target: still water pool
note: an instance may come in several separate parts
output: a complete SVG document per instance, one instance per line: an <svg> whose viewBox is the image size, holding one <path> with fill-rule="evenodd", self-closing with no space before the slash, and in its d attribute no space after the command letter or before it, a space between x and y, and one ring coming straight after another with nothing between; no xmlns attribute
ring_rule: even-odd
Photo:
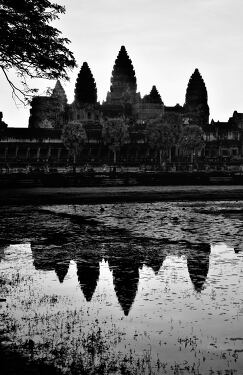
<svg viewBox="0 0 243 375"><path fill-rule="evenodd" d="M72 205L2 209L0 220L0 273L1 297L7 300L0 304L2 340L4 345L14 348L33 360L40 359L53 364L67 374L89 373L132 374L243 374L243 202L158 202L154 203L109 204L86 206Z"/></svg>

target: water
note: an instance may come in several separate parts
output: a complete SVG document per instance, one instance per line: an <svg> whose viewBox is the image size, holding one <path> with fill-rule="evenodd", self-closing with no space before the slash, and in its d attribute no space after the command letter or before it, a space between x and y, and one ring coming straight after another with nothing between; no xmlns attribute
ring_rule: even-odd
<svg viewBox="0 0 243 375"><path fill-rule="evenodd" d="M242 248L243 202L158 202L145 204L114 204L86 206L72 205L20 209L2 210L1 220L0 267L1 298L6 298L6 303L0 303L2 338L6 346L13 346L25 355L33 359L43 359L54 364L66 373L77 373L81 367L97 373L120 374L124 373L153 374L243 374L243 253Z"/></svg>

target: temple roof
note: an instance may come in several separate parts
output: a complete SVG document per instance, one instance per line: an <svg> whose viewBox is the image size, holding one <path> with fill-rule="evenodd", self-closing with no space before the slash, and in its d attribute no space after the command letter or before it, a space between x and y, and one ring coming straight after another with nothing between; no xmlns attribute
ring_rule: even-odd
<svg viewBox="0 0 243 375"><path fill-rule="evenodd" d="M61 84L59 80L57 80L56 84L53 90L51 97L60 99L63 103L63 104L67 104L67 99L65 91Z"/></svg>
<svg viewBox="0 0 243 375"><path fill-rule="evenodd" d="M91 71L87 63L88 62L84 62L81 68L76 81L75 88L75 101L77 104L81 104L86 103L95 104L97 101L97 90L95 81Z"/></svg>
<svg viewBox="0 0 243 375"><path fill-rule="evenodd" d="M143 99L144 102L156 104L163 104L161 97L155 85L154 85L151 90L149 95L145 95Z"/></svg>
<svg viewBox="0 0 243 375"><path fill-rule="evenodd" d="M186 105L193 105L206 104L207 106L207 101L208 99L206 86L204 81L198 69L195 69L194 73L191 76L188 83L186 94Z"/></svg>
<svg viewBox="0 0 243 375"><path fill-rule="evenodd" d="M125 47L121 45L121 48L115 61L115 62L112 73L111 82L111 92L112 90L112 86L114 83L118 81L129 84L130 88L136 91L137 87L136 80L135 72L133 67L132 62L128 55Z"/></svg>

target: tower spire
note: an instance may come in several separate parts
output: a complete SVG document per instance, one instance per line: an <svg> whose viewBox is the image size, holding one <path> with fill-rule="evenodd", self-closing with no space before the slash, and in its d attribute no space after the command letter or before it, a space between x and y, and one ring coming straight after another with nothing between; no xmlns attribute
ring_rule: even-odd
<svg viewBox="0 0 243 375"><path fill-rule="evenodd" d="M209 120L209 113L208 98L206 86L204 81L198 69L196 68L189 80L187 88L184 108L186 113L189 114L190 121L198 125L203 125L208 124Z"/></svg>
<svg viewBox="0 0 243 375"><path fill-rule="evenodd" d="M54 89L53 89L51 97L54 98L58 99L61 104L65 106L67 103L67 99L65 91L62 85L61 84L59 78L56 82Z"/></svg>
<svg viewBox="0 0 243 375"><path fill-rule="evenodd" d="M95 104L97 101L97 90L95 81L91 71L87 63L88 62L84 62L81 68L76 81L75 88L75 102L80 105L85 103L88 104Z"/></svg>
<svg viewBox="0 0 243 375"><path fill-rule="evenodd" d="M194 72L191 76L188 83L186 94L186 105L192 105L207 104L208 97L207 95L207 91L205 83L198 69L196 68Z"/></svg>
<svg viewBox="0 0 243 375"><path fill-rule="evenodd" d="M120 50L116 59L115 62L112 73L111 80L110 93L108 93L109 102L115 104L122 104L125 102L133 102L136 94L137 86L136 77L132 62L127 53L125 46L121 46Z"/></svg>

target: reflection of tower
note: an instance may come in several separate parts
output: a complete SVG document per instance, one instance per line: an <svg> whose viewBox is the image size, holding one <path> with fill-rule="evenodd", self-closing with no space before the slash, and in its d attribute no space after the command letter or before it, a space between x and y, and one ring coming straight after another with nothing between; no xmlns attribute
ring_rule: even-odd
<svg viewBox="0 0 243 375"><path fill-rule="evenodd" d="M136 296L139 278L139 269L140 263L138 259L132 250L133 249L126 249L116 249L117 252L111 256L109 256L109 266L113 273L113 279L114 287L119 303L123 310L125 315L128 315L134 300ZM122 251L118 253L119 250L123 250ZM133 256L130 255L133 254Z"/></svg>
<svg viewBox="0 0 243 375"><path fill-rule="evenodd" d="M154 273L157 275L160 269L161 268L166 257L167 256L163 253L161 253L161 250L158 250L154 249L153 254L149 255L148 259L147 257L145 262L146 266L147 266L153 269Z"/></svg>
<svg viewBox="0 0 243 375"><path fill-rule="evenodd" d="M55 272L58 278L60 283L63 283L64 280L66 275L67 275L69 267L69 261L63 261L55 264Z"/></svg>
<svg viewBox="0 0 243 375"><path fill-rule="evenodd" d="M204 284L206 280L209 269L210 244L204 243L195 246L190 252L190 253L187 258L187 265L190 277L193 284L195 290L199 293L202 291Z"/></svg>
<svg viewBox="0 0 243 375"><path fill-rule="evenodd" d="M55 271L56 274L61 284L63 282L65 277L68 272L70 260L70 256L69 252L64 250L59 247L55 248L43 245L33 245L32 243L31 247L33 259L33 264L36 270L49 271Z"/></svg>
<svg viewBox="0 0 243 375"><path fill-rule="evenodd" d="M82 256L82 259L77 260L77 274L79 283L81 287L81 289L85 297L87 302L91 301L93 295L99 278L99 260L96 256L95 258L91 256Z"/></svg>

